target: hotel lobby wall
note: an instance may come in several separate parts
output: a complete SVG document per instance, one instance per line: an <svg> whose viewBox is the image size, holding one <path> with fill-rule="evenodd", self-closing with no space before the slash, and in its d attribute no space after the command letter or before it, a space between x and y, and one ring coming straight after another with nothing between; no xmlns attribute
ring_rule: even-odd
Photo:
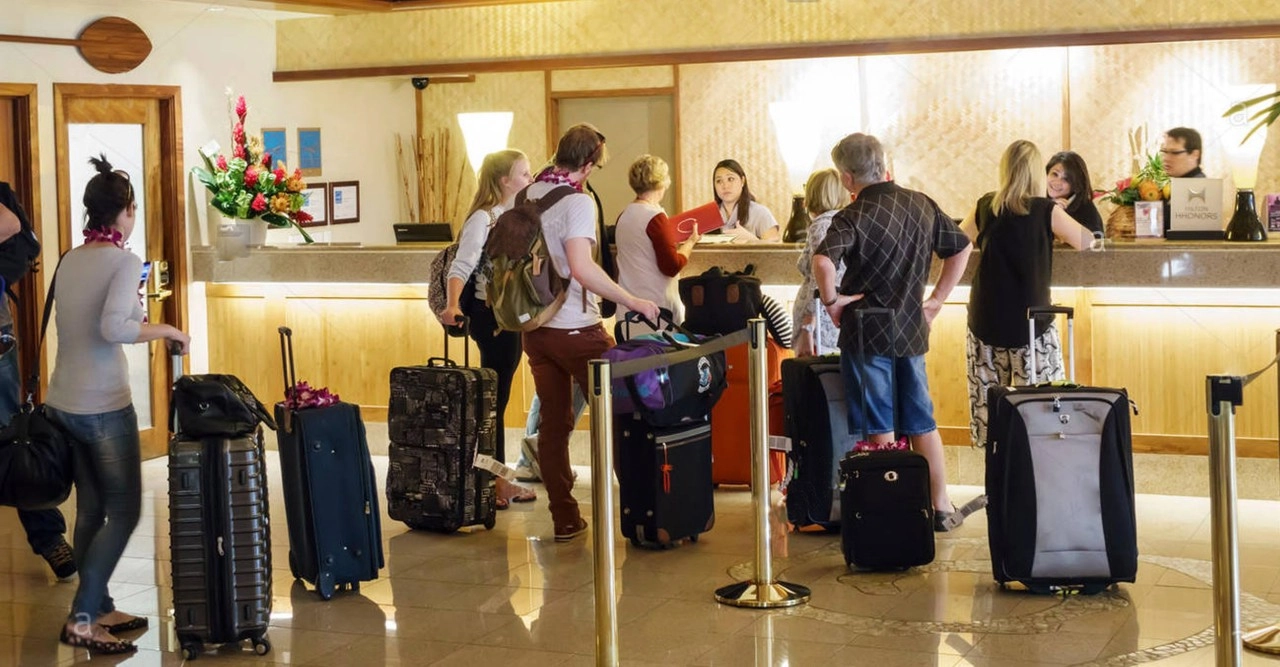
<svg viewBox="0 0 1280 667"><path fill-rule="evenodd" d="M394 133L411 134L414 130L412 87L406 79L274 84L271 79L276 37L275 19L299 14L228 7L222 12L206 12L208 4L146 0L5 0L0 32L34 36L73 37L93 19L111 15L124 17L140 26L152 43L152 52L140 66L127 74L104 74L90 67L74 47L0 42L0 81L37 84L38 123L41 217L37 224L45 242L45 265L57 262L58 248L54 137L53 84L58 83L173 85L181 86L183 163L187 169L201 164L197 149L212 139L228 150L231 141L227 89L246 96L250 105L249 130L256 133L263 127L284 127L288 130L290 166L297 163L296 127L321 127L325 170L315 181L354 180L361 181L361 219L367 222L333 227L332 240L392 243L391 221L405 219L395 166ZM187 236L191 245L202 245L207 231L203 187L191 178L186 194ZM272 232L269 242L287 242L288 232ZM367 131L372 123L379 131Z"/></svg>
<svg viewBox="0 0 1280 667"><path fill-rule="evenodd" d="M1280 81L1280 39L1034 49L704 64L645 68L638 78L630 69L552 71L547 86L541 73L477 75L476 83L429 88L423 92L425 132L449 122L459 110L511 109L517 113L511 143L529 152L535 162L551 150L546 96L579 90L625 92L663 81L662 71L672 71L678 104L677 125L680 158L673 179L681 184L679 208L686 209L712 199L710 170L719 159L734 157L745 167L753 193L783 221L788 216L793 192L768 110L772 101L800 101L812 109L820 140L811 168L829 167L829 148L844 134L861 128L883 138L890 155L891 171L900 182L931 194L952 216L963 217L982 193L994 189L1000 154L1013 138L1034 140L1046 158L1064 147L1079 152L1088 161L1095 188L1105 188L1130 171L1127 130L1146 122L1150 136L1146 150L1155 153L1162 130L1181 124L1201 129L1205 141L1204 168L1212 176L1229 177L1227 121L1221 114L1233 101L1232 84ZM1260 163L1258 192L1280 191L1280 135L1270 132ZM614 165L627 165L636 156L614 154ZM1230 207L1234 193L1228 179L1225 206Z"/></svg>

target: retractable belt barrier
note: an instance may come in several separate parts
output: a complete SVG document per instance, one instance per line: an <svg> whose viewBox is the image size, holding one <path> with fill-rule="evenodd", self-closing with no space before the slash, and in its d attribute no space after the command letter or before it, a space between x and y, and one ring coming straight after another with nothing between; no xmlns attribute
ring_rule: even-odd
<svg viewBox="0 0 1280 667"><path fill-rule="evenodd" d="M761 317L748 322L748 328L669 353L614 363L601 359L590 361L588 397L590 402L592 454L592 500L594 507L592 522L596 640L596 664L600 667L617 665L619 661L614 547L615 519L612 491L613 447L612 380L654 369L692 360L746 343L750 346L749 375L752 483L756 536L755 575L752 580L723 587L714 592L718 601L735 606L766 608L793 606L807 601L811 593L807 587L774 580L768 520L769 502L765 322Z"/></svg>
<svg viewBox="0 0 1280 667"><path fill-rule="evenodd" d="M1243 635L1241 628L1239 558L1238 546L1235 408L1243 404L1243 388L1280 361L1280 329L1277 333L1277 356L1265 367L1248 375L1206 375L1209 451L1211 534L1214 609L1215 663L1218 667L1239 667L1241 663L1241 646L1268 653L1280 653L1280 629L1273 625Z"/></svg>

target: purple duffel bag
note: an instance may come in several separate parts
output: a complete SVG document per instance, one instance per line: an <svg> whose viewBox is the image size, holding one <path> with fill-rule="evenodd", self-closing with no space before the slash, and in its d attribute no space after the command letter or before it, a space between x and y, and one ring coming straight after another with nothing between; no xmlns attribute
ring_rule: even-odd
<svg viewBox="0 0 1280 667"><path fill-rule="evenodd" d="M613 379L612 388L614 414L638 413L649 424L655 426L669 426L688 421L706 419L727 385L725 377L725 355L723 351L699 356L693 359L644 371L628 377ZM640 336L620 343L603 354L604 358L616 362L665 354L687 348L706 337L668 331ZM664 311L668 326L672 326Z"/></svg>

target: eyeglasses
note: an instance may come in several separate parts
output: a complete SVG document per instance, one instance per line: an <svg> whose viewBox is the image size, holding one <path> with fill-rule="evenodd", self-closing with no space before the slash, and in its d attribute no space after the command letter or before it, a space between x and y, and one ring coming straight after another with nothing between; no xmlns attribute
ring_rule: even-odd
<svg viewBox="0 0 1280 667"><path fill-rule="evenodd" d="M1160 149L1160 153L1164 155L1180 155L1189 153L1191 151L1185 150L1178 150Z"/></svg>

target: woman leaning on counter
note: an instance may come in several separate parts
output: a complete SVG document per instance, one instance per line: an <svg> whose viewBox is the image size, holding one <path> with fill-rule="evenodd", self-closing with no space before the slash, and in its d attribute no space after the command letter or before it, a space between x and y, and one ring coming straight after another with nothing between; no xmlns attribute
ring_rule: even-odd
<svg viewBox="0 0 1280 667"><path fill-rule="evenodd" d="M723 233L737 235L741 240L775 242L780 241L780 232L778 223L769 209L756 201L750 190L744 170L735 159L725 159L718 162L713 172L714 198L720 210L721 217L724 222Z"/></svg>
<svg viewBox="0 0 1280 667"><path fill-rule="evenodd" d="M1079 224L1056 202L1040 194L1047 191L1041 156L1034 143L1018 139L1005 150L1000 162L998 191L983 195L960 226L979 251L978 266L972 281L968 308L967 359L972 438L976 446L986 441L987 391L991 386L1027 385L1030 347L1034 342L1040 381L1063 379L1062 350L1057 332L1051 321L1037 321L1035 341L1028 340L1027 308L1049 305L1054 236L1078 250L1088 250L1094 238L1091 231Z"/></svg>
<svg viewBox="0 0 1280 667"><path fill-rule="evenodd" d="M1103 234L1103 221L1092 199L1093 191L1087 166L1082 157L1073 151L1063 151L1052 155L1046 166L1047 196L1063 207L1071 217L1096 235Z"/></svg>

